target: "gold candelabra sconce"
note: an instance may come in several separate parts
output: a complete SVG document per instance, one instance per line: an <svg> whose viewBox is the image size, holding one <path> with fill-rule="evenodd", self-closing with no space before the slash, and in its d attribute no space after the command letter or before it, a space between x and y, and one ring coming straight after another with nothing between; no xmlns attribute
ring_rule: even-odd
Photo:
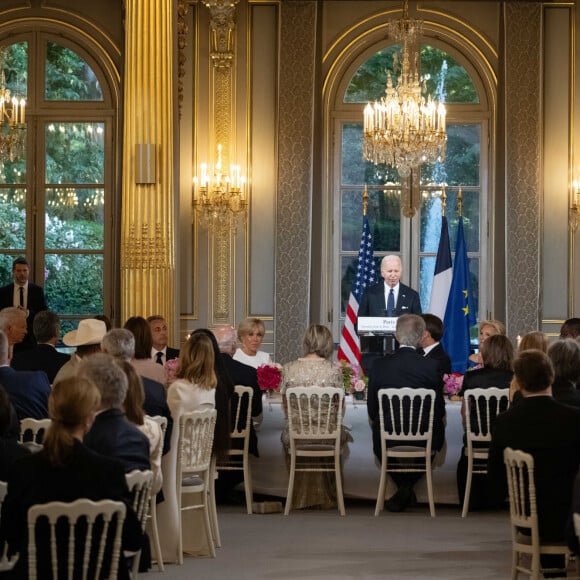
<svg viewBox="0 0 580 580"><path fill-rule="evenodd" d="M25 118L26 100L22 97L12 94L11 90L6 86L6 75L4 69L7 48L0 48L0 157L6 157L12 161L16 158L22 156L24 152L26 132L26 122Z"/></svg>
<svg viewBox="0 0 580 580"><path fill-rule="evenodd" d="M571 200L569 212L569 221L570 227L575 233L580 223L580 182L578 179L574 179L571 184Z"/></svg>
<svg viewBox="0 0 580 580"><path fill-rule="evenodd" d="M240 165L230 164L229 174L223 167L222 152L222 145L218 145L216 162L212 169L207 163L200 164L200 175L193 178L192 204L193 208L193 219L197 218L199 225L209 231L226 231L235 232L238 226L244 226L247 220L248 206L248 201L246 189L246 178L242 175Z"/></svg>

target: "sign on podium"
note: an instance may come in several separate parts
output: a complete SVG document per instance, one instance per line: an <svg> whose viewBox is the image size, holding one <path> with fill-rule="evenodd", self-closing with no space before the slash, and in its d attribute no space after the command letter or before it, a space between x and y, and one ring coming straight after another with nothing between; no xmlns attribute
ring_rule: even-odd
<svg viewBox="0 0 580 580"><path fill-rule="evenodd" d="M361 317L358 318L357 326L359 334L366 333L373 333L378 334L380 333L393 334L396 329L397 317Z"/></svg>

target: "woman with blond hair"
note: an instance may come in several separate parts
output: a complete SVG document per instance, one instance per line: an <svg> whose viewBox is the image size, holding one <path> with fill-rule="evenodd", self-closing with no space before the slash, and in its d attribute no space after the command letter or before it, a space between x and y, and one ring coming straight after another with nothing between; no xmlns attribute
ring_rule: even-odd
<svg viewBox="0 0 580 580"><path fill-rule="evenodd" d="M91 381L81 378L69 378L56 383L49 398L49 414L52 422L45 435L42 450L19 460L15 465L12 476L8 480L8 492L2 508L0 536L7 541L11 552L19 552L20 556L15 569L15 578L26 578L28 574L27 547L28 543L27 513L31 506L55 501L70 502L83 498L95 501L106 499L128 502L129 494L126 482L124 465L118 460L98 454L87 448L82 442L85 435L90 429L100 404L100 391ZM142 546L141 526L129 505L123 531L123 550L139 550ZM47 537L37 541L38 561L46 563L51 540ZM119 566L118 578L128 578L128 570L122 559ZM68 554L63 550L58 559L66 562ZM104 558L105 566L110 560L110 554Z"/></svg>
<svg viewBox="0 0 580 580"><path fill-rule="evenodd" d="M158 505L158 519L162 553L165 562L178 562L177 546L179 530L178 526L179 518L183 516L183 549L189 553L201 553L200 544L205 540L197 535L202 526L196 526L189 520L197 510L190 510L182 514L178 512L176 475L178 456L179 424L181 415L198 410L215 408L215 398L217 379L214 369L215 358L213 345L210 337L203 333L193 333L180 351L179 367L176 373L176 380L168 387L167 400L174 422L170 450L162 459L164 501Z"/></svg>
<svg viewBox="0 0 580 580"><path fill-rule="evenodd" d="M260 350L261 345L265 334L265 327L263 322L258 318L246 318L238 324L238 339L241 345L236 351L233 358L242 363L255 368L263 364L271 364L271 357L267 352Z"/></svg>
<svg viewBox="0 0 580 580"><path fill-rule="evenodd" d="M484 343L490 336L497 335L506 336L506 328L503 322L496 320L486 320L479 323L479 352L471 354L468 359L468 370L473 369L482 368L483 362L481 351Z"/></svg>

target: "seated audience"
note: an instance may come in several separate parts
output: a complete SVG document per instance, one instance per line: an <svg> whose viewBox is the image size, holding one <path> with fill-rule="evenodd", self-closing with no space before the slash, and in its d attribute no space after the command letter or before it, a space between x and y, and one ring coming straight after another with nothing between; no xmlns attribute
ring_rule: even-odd
<svg viewBox="0 0 580 580"><path fill-rule="evenodd" d="M464 378L460 396L465 397L467 391L476 388L509 388L513 375L513 360L514 356L512 343L507 337L499 334L490 336L484 343L481 352L484 367L467 372ZM488 504L487 497L487 483L485 474L473 474L469 506L470 511L486 508ZM465 492L467 473L466 439L464 435L462 452L457 467L457 481L459 501L462 505ZM465 417L465 401L461 410L462 417ZM471 416L477 421L476 410L472 410ZM484 413L485 408L479 412Z"/></svg>
<svg viewBox="0 0 580 580"><path fill-rule="evenodd" d="M31 347L27 350L15 353L11 361L11 365L15 370L42 371L46 373L50 383L53 383L56 375L62 366L70 360L70 355L57 351L56 348L60 333L60 322L58 317L53 311L45 310L38 313L35 317L33 323L33 330L36 341L36 345Z"/></svg>
<svg viewBox="0 0 580 580"><path fill-rule="evenodd" d="M9 347L7 338L4 332L0 331L0 383L6 389L19 420L29 417L36 419L48 418L48 399L51 389L46 373L42 371L17 371L9 366Z"/></svg>
<svg viewBox="0 0 580 580"><path fill-rule="evenodd" d="M452 367L450 358L444 349L440 342L443 336L444 328L442 320L438 317L432 314L422 314L421 316L425 322L426 328L425 332L420 344L423 351L423 355L427 358L433 359L438 362L441 375L447 374L451 373Z"/></svg>
<svg viewBox="0 0 580 580"><path fill-rule="evenodd" d="M11 359L14 353L14 347L18 344L22 344L26 337L27 333L27 320L26 311L19 307L7 307L0 310L0 329L5 333L8 340L9 348L9 359Z"/></svg>
<svg viewBox="0 0 580 580"><path fill-rule="evenodd" d="M19 430L15 412L8 395L5 389L0 384L0 481L7 481L9 477L12 473L15 462L18 458L31 454L28 447L19 443L17 439L17 434ZM13 432L17 429L16 434Z"/></svg>
<svg viewBox="0 0 580 580"><path fill-rule="evenodd" d="M580 464L580 410L560 403L553 398L551 386L554 379L554 369L548 356L537 349L521 352L514 363L514 371L523 399L497 417L490 447L488 467L489 494L493 505L502 505L508 493L506 471L503 455L505 447L521 450L534 456L535 468L534 475L540 539L547 542L557 542L565 540L566 521L570 512L573 483ZM563 557L553 556L541 556L542 567L564 568Z"/></svg>
<svg viewBox="0 0 580 580"><path fill-rule="evenodd" d="M547 352L548 348L548 343L546 335L540 331L533 331L525 334L519 341L517 348L517 352L518 354L524 351L535 349L540 350L543 352ZM516 402L521 396L518 392L518 387L515 378L512 378L510 385L510 391L509 395L510 403L514 401L514 396Z"/></svg>
<svg viewBox="0 0 580 580"><path fill-rule="evenodd" d="M281 440L284 448L287 466L290 467L289 456L290 443L285 392L291 387L325 386L343 388L342 370L331 361L334 345L331 333L327 327L319 324L313 324L308 327L303 337L303 356L284 365L280 390L283 396L283 406L286 417L284 428L281 435ZM327 472L297 472L292 502L292 508L297 509L310 508L331 509L337 506L337 495L335 475L331 470ZM345 445L351 438L347 435L347 431L343 428L341 436L341 445Z"/></svg>
<svg viewBox="0 0 580 580"><path fill-rule="evenodd" d="M122 462L127 473L135 469L142 470L150 470L149 449L149 440L140 430L125 417L123 407L128 387L128 381L127 376L111 356L103 353L98 353L83 359L76 375L94 383L99 390L101 398L98 413L93 424L84 439L85 445L94 451L108 457L114 457Z"/></svg>
<svg viewBox="0 0 580 580"><path fill-rule="evenodd" d="M141 527L128 502L129 494L122 464L115 459L105 457L88 449L83 443L83 437L91 427L100 403L99 390L89 380L73 378L56 383L49 402L52 423L44 438L44 445L41 451L18 460L8 481L8 492L2 507L0 537L8 542L10 552L20 554L12 577L19 578L28 578L28 538L27 515L30 506L54 501L71 502L80 498L85 498L95 501L108 499L127 502L127 514L123 529L123 549L136 550L141 547L142 539ZM48 531L43 529L41 538L37 537L37 560L46 563L50 546ZM127 567L121 558L118 578L129 578ZM58 555L59 561L66 562L68 555L65 547ZM106 567L110 564L111 554L106 554L104 560ZM75 578L80 576L80 570L75 569Z"/></svg>
<svg viewBox="0 0 580 580"><path fill-rule="evenodd" d="M100 352L100 343L107 331L105 321L94 319L84 319L79 322L77 329L67 332L63 337L63 343L67 346L76 347L75 352L71 355L70 360L61 367L54 379L54 383L70 377L75 377L79 366L84 358L96 353Z"/></svg>
<svg viewBox="0 0 580 580"><path fill-rule="evenodd" d="M158 364L164 365L169 360L175 359L179 357L179 350L168 346L168 330L166 321L161 314L147 317L147 321L150 327L152 338L151 358Z"/></svg>
<svg viewBox="0 0 580 580"><path fill-rule="evenodd" d="M165 385L167 380L166 374L162 365L158 365L151 357L152 343L152 337L150 327L146 320L142 317L131 317L125 323L124 328L128 330L134 335L135 341L135 353L131 362L140 376L145 377Z"/></svg>
<svg viewBox="0 0 580 580"><path fill-rule="evenodd" d="M506 329L503 322L495 320L487 320L481 322L479 326L479 352L471 354L468 359L468 369L479 368L483 365L481 354L481 350L488 337L495 335L506 335Z"/></svg>
<svg viewBox="0 0 580 580"><path fill-rule="evenodd" d="M560 338L569 338L576 339L580 334L580 318L570 318L565 321L562 325L560 329Z"/></svg>
<svg viewBox="0 0 580 580"><path fill-rule="evenodd" d="M198 410L215 408L217 379L214 368L214 350L211 340L207 335L199 333L191 335L180 351L180 363L177 373L177 378L168 388L168 404L175 423L169 453L162 458L164 501L158 505L158 521L161 545L164 561L177 562L178 528L179 518L185 519L187 515L178 513L176 489L176 473L178 454L179 422L181 415ZM190 536L199 530L192 530L190 526L183 525L185 552L193 540Z"/></svg>
<svg viewBox="0 0 580 580"><path fill-rule="evenodd" d="M552 343L548 349L548 355L553 365L555 373L555 377L552 386L552 395L559 402L576 407L580 407L580 391L578 391L576 386L580 375L580 343L574 339L569 338L558 340Z"/></svg>
<svg viewBox="0 0 580 580"><path fill-rule="evenodd" d="M150 416L154 416L159 415L167 418L167 429L165 434L163 454L167 453L169 449L173 425L173 420L168 406L166 393L164 385L146 377L141 377L143 387L145 396L143 407L146 414ZM133 365L135 346L135 342L134 335L127 329L116 328L109 331L103 338L101 342L101 347L102 351L112 356L117 360L126 361Z"/></svg>
<svg viewBox="0 0 580 580"><path fill-rule="evenodd" d="M237 349L233 357L237 361L255 368L263 364L271 364L271 357L267 352L259 350L265 334L265 327L263 322L257 318L247 318L238 324L238 339L241 343L241 347Z"/></svg>
<svg viewBox="0 0 580 580"><path fill-rule="evenodd" d="M149 453L151 468L154 477L153 480L152 493L157 494L161 489L162 481L163 477L161 469L161 459L163 443L163 437L160 425L143 411L143 406L145 395L142 380L133 367L128 361L120 360L117 363L126 374L128 381L127 395L123 404L123 408L126 418L138 428L149 439Z"/></svg>
<svg viewBox="0 0 580 580"><path fill-rule="evenodd" d="M445 404L443 394L443 381L437 361L422 356L417 350L426 328L424 320L418 315L409 314L400 316L397 320L395 336L401 347L393 353L376 360L372 367L369 378L367 408L373 434L373 450L376 457L381 460L381 445L378 391L382 388L398 388L407 387L431 389L435 392L432 446L433 452L439 451L443 446L445 437ZM415 499L413 488L424 474L420 473L394 473L390 475L398 487L397 492L384 504L387 510L396 512L405 510Z"/></svg>

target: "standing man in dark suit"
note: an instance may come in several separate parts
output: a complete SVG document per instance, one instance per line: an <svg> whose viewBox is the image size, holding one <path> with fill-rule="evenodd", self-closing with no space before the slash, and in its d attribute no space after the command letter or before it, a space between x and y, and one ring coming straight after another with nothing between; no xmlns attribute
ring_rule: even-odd
<svg viewBox="0 0 580 580"><path fill-rule="evenodd" d="M533 455L535 468L534 473L540 539L550 543L564 540L567 520L570 511L573 486L576 474L580 465L580 409L561 404L553 398L551 386L554 379L554 371L549 356L538 350L523 351L514 362L515 378L523 398L497 417L489 451L488 472L489 495L494 505L503 503L508 493L503 453L507 446ZM555 556L541 556L542 567L564 567L564 561L554 562Z"/></svg>
<svg viewBox="0 0 580 580"><path fill-rule="evenodd" d="M397 317L403 314L422 314L419 294L416 291L400 282L402 271L402 263L400 257L396 255L387 255L381 261L381 275L384 281L366 288L361 298L358 312L358 316Z"/></svg>
<svg viewBox="0 0 580 580"><path fill-rule="evenodd" d="M169 360L179 358L180 350L168 346L168 330L166 320L160 315L154 315L147 318L150 328L152 336L152 341L151 358L159 364L163 365Z"/></svg>
<svg viewBox="0 0 580 580"><path fill-rule="evenodd" d="M18 307L25 311L27 315L27 334L23 341L16 347L16 351L29 348L35 344L33 332L33 322L35 317L38 312L48 309L42 287L29 282L29 266L27 261L23 258L18 258L14 260L12 269L14 282L0 288L0 309L13 306Z"/></svg>
<svg viewBox="0 0 580 580"><path fill-rule="evenodd" d="M423 351L423 355L427 358L437 360L441 375L447 374L451 373L451 360L441 344L440 341L443 335L444 329L443 323L440 318L432 314L421 314L426 326L425 332L421 341L421 347Z"/></svg>
<svg viewBox="0 0 580 580"><path fill-rule="evenodd" d="M34 371L43 370L47 375L50 383L53 383L56 375L62 366L70 360L70 355L56 351L56 348L60 333L60 322L58 316L53 312L49 310L45 310L38 313L33 322L33 329L37 344L28 350L16 352L11 361L12 368L21 371L25 370Z"/></svg>
<svg viewBox="0 0 580 580"><path fill-rule="evenodd" d="M367 407L373 434L373 450L377 459L381 460L380 424L378 391L382 388L402 388L406 387L431 389L435 392L432 446L434 453L442 448L445 436L445 406L443 394L443 382L437 361L425 357L417 351L425 331L425 322L419 315L403 315L397 320L396 337L400 345L399 350L375 360L369 376ZM390 511L404 511L412 502L414 496L413 487L424 474L418 473L393 473L392 477L398 487L396 494L386 502L385 507Z"/></svg>
<svg viewBox="0 0 580 580"><path fill-rule="evenodd" d="M9 366L9 346L7 338L4 332L0 331L0 383L5 389L8 394L17 414L18 420L29 417L36 419L43 419L48 417L48 399L51 389L46 373L42 371L17 371Z"/></svg>

